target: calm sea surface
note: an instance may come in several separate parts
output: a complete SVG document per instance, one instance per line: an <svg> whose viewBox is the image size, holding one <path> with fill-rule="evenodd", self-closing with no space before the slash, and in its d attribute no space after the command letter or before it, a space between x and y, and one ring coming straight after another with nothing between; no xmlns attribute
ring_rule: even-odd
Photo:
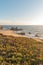
<svg viewBox="0 0 43 65"><path fill-rule="evenodd" d="M22 31L23 32L25 32L25 36L30 37L35 37L35 36L38 32L39 37L42 38L43 38L43 25L26 25L28 26L24 25L17 25L19 26L15 25L14 26L8 25L4 25L4 28L7 29L8 29L12 27L16 27L24 29ZM16 33L19 32L21 31L17 31L16 32ZM31 34L29 34L30 31Z"/></svg>

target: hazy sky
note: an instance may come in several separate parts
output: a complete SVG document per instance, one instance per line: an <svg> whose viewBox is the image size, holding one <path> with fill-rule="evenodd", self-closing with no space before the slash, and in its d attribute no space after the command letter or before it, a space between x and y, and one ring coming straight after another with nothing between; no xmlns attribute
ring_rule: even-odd
<svg viewBox="0 0 43 65"><path fill-rule="evenodd" d="M0 0L0 24L9 24L12 25L10 24L17 25L43 25L43 0Z"/></svg>

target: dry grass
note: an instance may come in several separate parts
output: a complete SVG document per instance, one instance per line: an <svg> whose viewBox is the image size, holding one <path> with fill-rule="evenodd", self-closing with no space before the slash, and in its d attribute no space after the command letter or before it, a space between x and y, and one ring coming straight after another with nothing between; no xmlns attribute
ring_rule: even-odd
<svg viewBox="0 0 43 65"><path fill-rule="evenodd" d="M19 37L8 36L1 34L0 35L0 65L35 65L39 64L39 60L41 63L43 59L43 42L39 42L31 38Z"/></svg>

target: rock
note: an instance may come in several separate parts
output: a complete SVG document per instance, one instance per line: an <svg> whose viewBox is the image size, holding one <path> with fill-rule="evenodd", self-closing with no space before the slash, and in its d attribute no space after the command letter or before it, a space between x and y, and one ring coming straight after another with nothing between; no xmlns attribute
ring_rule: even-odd
<svg viewBox="0 0 43 65"><path fill-rule="evenodd" d="M0 26L0 29L3 29L3 26Z"/></svg>
<svg viewBox="0 0 43 65"><path fill-rule="evenodd" d="M31 32L28 33L31 34Z"/></svg>
<svg viewBox="0 0 43 65"><path fill-rule="evenodd" d="M38 33L36 33L35 37L40 37L40 34Z"/></svg>
<svg viewBox="0 0 43 65"><path fill-rule="evenodd" d="M12 28L9 30L19 31L23 29L19 28L15 27L17 28L11 27Z"/></svg>
<svg viewBox="0 0 43 65"><path fill-rule="evenodd" d="M24 35L26 34L23 32L17 34Z"/></svg>

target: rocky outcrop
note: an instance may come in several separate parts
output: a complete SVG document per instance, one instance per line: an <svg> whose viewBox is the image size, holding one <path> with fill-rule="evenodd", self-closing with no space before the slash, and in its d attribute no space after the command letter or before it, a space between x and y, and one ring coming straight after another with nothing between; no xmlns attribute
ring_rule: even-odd
<svg viewBox="0 0 43 65"><path fill-rule="evenodd" d="M20 32L22 33L17 33L21 35L25 35L25 32Z"/></svg>
<svg viewBox="0 0 43 65"><path fill-rule="evenodd" d="M17 28L11 27L10 31L11 30L18 31L23 30L21 28L15 27Z"/></svg>
<svg viewBox="0 0 43 65"><path fill-rule="evenodd" d="M0 25L0 29L3 29L3 26Z"/></svg>

